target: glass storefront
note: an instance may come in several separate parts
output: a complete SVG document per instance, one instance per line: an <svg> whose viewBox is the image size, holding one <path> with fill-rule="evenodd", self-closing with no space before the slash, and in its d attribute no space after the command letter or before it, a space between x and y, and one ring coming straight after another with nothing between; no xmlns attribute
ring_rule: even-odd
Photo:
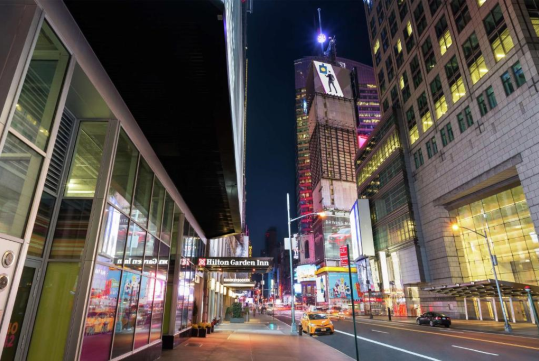
<svg viewBox="0 0 539 361"><path fill-rule="evenodd" d="M493 279L492 267L485 238L464 228L468 228L481 234L486 232L491 246L492 252L496 257L498 265L497 269L499 280L534 285L539 285L539 241L530 214L523 190L521 186L518 186L458 208L450 212L450 216L455 218L457 222L461 227L455 241L461 270L464 282Z"/></svg>

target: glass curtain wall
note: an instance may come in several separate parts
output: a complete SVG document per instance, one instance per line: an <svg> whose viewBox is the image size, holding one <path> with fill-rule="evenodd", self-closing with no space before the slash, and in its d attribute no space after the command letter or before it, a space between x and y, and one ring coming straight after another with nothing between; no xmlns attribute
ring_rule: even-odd
<svg viewBox="0 0 539 361"><path fill-rule="evenodd" d="M482 234L486 231L491 246L492 252L496 257L498 262L497 270L500 280L533 285L539 285L539 241L530 214L522 186L518 186L461 207L450 212L450 216L455 218L460 226L468 228ZM491 263L485 238L461 227L459 233L455 238L456 246L463 278L465 282L493 279Z"/></svg>
<svg viewBox="0 0 539 361"><path fill-rule="evenodd" d="M170 249L170 236L176 214L179 210L125 132L122 129L119 136L105 212L102 223L99 240L97 263L92 282L92 291L87 312L81 355L81 360L107 360L127 354L161 338L162 323Z"/></svg>
<svg viewBox="0 0 539 361"><path fill-rule="evenodd" d="M23 239L27 221L44 157L47 149L50 132L52 128L58 101L63 84L70 56L66 49L61 43L48 24L44 22L38 36L37 42L31 58L28 70L25 76L20 94L16 102L14 112L8 133L0 155L0 232Z"/></svg>

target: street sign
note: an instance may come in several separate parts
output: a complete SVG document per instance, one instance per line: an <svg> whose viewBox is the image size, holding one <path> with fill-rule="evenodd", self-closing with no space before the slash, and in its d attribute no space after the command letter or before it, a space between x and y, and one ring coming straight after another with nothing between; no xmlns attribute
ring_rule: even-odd
<svg viewBox="0 0 539 361"><path fill-rule="evenodd" d="M347 250L347 246L345 245L341 246L340 247L340 259L341 267L344 267L349 266L348 259Z"/></svg>

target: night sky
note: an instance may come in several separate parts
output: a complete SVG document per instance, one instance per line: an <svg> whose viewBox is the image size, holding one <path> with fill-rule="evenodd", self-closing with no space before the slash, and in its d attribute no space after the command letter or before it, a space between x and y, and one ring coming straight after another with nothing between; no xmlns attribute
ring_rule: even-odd
<svg viewBox="0 0 539 361"><path fill-rule="evenodd" d="M319 45L316 41L318 23L317 8L322 8L322 27L327 36L335 35L337 39L337 56L371 65L372 61L362 0L332 0L320 1L298 0L254 0L254 13L248 16L248 91L246 165L246 185L247 197L246 220L253 248L253 256L259 256L263 247L265 231L272 226L277 227L279 240L287 235L286 192L290 193L291 203L291 218L296 216L295 194L295 109L294 60L307 56L316 55Z"/></svg>

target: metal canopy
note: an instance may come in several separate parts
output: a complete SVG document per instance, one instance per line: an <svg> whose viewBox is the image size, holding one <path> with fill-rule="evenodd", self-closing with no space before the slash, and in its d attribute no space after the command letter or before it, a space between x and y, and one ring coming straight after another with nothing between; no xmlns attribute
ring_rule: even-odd
<svg viewBox="0 0 539 361"><path fill-rule="evenodd" d="M235 163L234 138L228 82L225 36L223 18L225 5L220 1L205 0L189 1L121 1L101 2L78 0L63 0L94 51L172 180L208 239L241 232L241 218L238 192L236 167L244 167Z"/></svg>
<svg viewBox="0 0 539 361"><path fill-rule="evenodd" d="M487 280L475 281L452 285L446 285L424 288L421 290L457 297L473 297L477 298L490 297L498 297L498 294L495 281L496 280L488 279ZM500 289L504 297L520 297L527 296L525 289L526 286L530 287L533 296L539 296L539 286L528 285L524 284L505 281L500 281Z"/></svg>

